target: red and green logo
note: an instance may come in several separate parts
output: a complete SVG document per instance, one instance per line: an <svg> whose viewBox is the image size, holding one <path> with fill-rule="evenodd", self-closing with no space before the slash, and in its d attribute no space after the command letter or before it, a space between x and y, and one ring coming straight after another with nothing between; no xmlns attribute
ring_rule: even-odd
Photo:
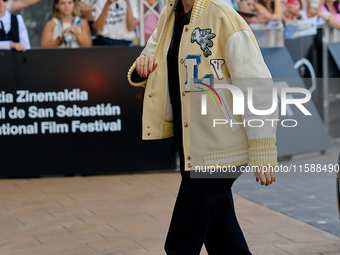
<svg viewBox="0 0 340 255"><path fill-rule="evenodd" d="M205 92L210 95L210 96L213 100L215 104L216 105L217 105L216 101L212 93L208 90L209 89L214 93L217 97L222 107L222 101L219 95L215 89L211 86L207 84L203 83L199 83L201 84L205 86L206 86L208 89L204 89L205 88L197 87L197 88Z"/></svg>

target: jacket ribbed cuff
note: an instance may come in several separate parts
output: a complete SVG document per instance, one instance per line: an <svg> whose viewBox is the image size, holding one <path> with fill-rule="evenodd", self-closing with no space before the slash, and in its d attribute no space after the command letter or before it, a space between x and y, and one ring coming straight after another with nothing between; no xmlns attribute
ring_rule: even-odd
<svg viewBox="0 0 340 255"><path fill-rule="evenodd" d="M275 145L276 139L274 138L266 138L262 139L252 139L248 140L249 146L249 161L248 165L251 166L276 166L278 165L277 160L277 148Z"/></svg>
<svg viewBox="0 0 340 255"><path fill-rule="evenodd" d="M133 86L139 87L141 86L145 86L147 82L147 79L144 79L140 77L137 73L136 68L136 63L134 63L131 67L128 72L127 78L129 83Z"/></svg>

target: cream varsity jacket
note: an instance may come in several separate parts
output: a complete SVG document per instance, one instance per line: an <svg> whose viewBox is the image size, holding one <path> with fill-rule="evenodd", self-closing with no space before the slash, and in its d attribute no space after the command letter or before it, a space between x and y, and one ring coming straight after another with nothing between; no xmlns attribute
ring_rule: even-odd
<svg viewBox="0 0 340 255"><path fill-rule="evenodd" d="M179 72L182 110L183 142L185 158L185 170L193 170L206 166L235 166L248 163L249 166L277 165L276 133L277 109L277 95L272 92L274 87L270 73L264 61L254 36L247 24L225 0L195 0L191 15L190 24L184 27L179 52ZM135 69L134 63L128 73L128 80L134 86L146 86L143 108L143 139L163 139L173 135L172 110L169 97L167 79L168 75L166 57L172 36L174 24L174 8L177 0L168 0L166 7L162 10L157 27L148 42L141 55L154 56L158 65L155 71L149 75L147 79L141 82L133 80ZM254 114L255 110L249 108L247 102L248 88L252 89L253 108L260 110L275 109L264 115ZM220 88L222 84L232 84L245 98L244 105L240 93L231 93L232 89ZM244 113L239 115L233 114L237 104L238 109L244 107Z"/></svg>

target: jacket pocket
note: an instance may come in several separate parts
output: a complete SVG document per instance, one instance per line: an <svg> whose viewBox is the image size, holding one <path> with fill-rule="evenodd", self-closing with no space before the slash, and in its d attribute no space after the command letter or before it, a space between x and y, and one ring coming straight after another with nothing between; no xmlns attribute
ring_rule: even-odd
<svg viewBox="0 0 340 255"><path fill-rule="evenodd" d="M237 122L230 108L224 93L222 89L218 89L217 92L221 99L222 103L222 105L219 104L221 110L225 118L228 122L229 126L231 129L233 133L235 133L242 128L241 127L239 124L233 124Z"/></svg>

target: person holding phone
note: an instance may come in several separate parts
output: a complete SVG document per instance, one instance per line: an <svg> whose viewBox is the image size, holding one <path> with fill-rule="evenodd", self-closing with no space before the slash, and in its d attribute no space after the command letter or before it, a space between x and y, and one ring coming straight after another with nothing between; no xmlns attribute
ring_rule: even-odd
<svg viewBox="0 0 340 255"><path fill-rule="evenodd" d="M258 3L260 3L256 5L256 11L259 12L263 12L264 14L264 21L266 24L270 22L274 22L274 24L280 24L282 19L282 11L281 0L259 0Z"/></svg>
<svg viewBox="0 0 340 255"><path fill-rule="evenodd" d="M135 30L138 24L139 15L138 14L138 0L96 0L94 4L93 13L94 17L94 21L92 27L96 34L97 34L98 38L94 40L94 45L102 46L109 45L117 45L126 46L130 45L136 36Z"/></svg>
<svg viewBox="0 0 340 255"><path fill-rule="evenodd" d="M27 29L22 16L20 15L16 15L10 14L7 8L7 0L0 0L0 49L15 50L20 51L24 51L31 48L30 45Z"/></svg>
<svg viewBox="0 0 340 255"><path fill-rule="evenodd" d="M90 28L86 20L82 20L77 15L76 8L74 0L54 0L53 9L53 19L47 22L42 33L41 46L45 48L53 47L66 48L89 47L93 45L92 44Z"/></svg>
<svg viewBox="0 0 340 255"><path fill-rule="evenodd" d="M87 20L91 25L93 22L93 17L92 13L93 5L90 1L78 0L76 0L76 5L79 11L79 15L81 18Z"/></svg>
<svg viewBox="0 0 340 255"><path fill-rule="evenodd" d="M254 0L241 0L238 4L238 10L237 10L239 13L245 20L248 24L257 23L263 23L265 22L264 17L264 12L258 13L256 11L256 6L258 3Z"/></svg>
<svg viewBox="0 0 340 255"><path fill-rule="evenodd" d="M282 6L282 17L283 21L285 24L298 20L302 19L301 9L302 5L302 4L300 1L296 0L286 0L288 1L283 1L281 2Z"/></svg>

